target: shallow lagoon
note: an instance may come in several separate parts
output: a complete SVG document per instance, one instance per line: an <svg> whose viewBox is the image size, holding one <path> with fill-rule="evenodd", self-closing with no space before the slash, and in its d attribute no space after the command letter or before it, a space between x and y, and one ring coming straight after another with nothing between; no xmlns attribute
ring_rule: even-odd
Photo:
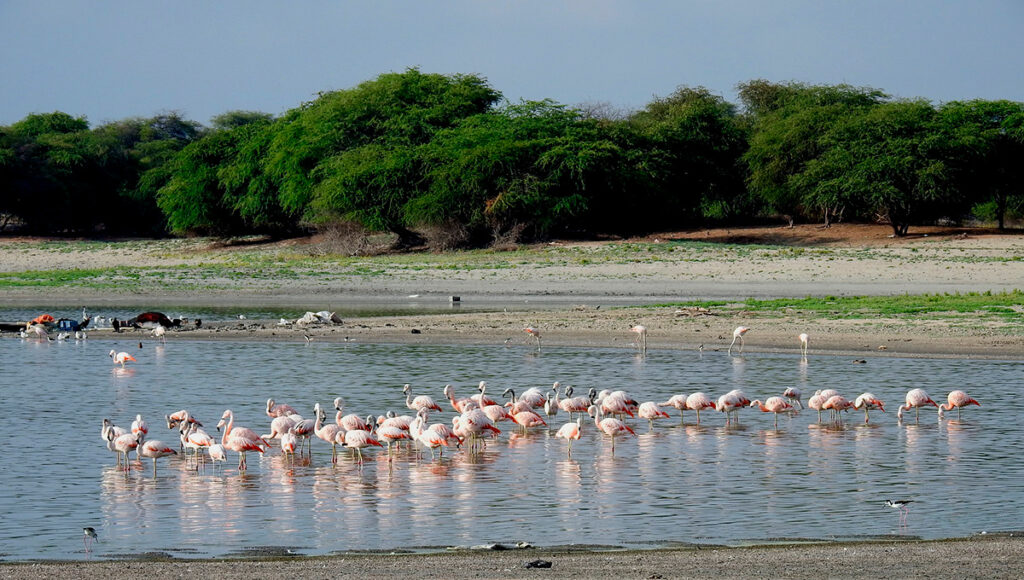
<svg viewBox="0 0 1024 580"><path fill-rule="evenodd" d="M632 546L685 542L738 544L782 539L842 539L896 535L931 539L1020 528L1024 470L1017 456L1024 430L1007 405L1021 370L1021 362L880 358L854 365L848 357L811 356L805 364L798 356L652 351L644 358L629 350L482 346L429 346L171 341L162 346L148 340L141 351L132 339L52 343L6 338L0 341L0 394L8 407L6 469L0 472L3 558L9 560L83 558L81 527L94 526L101 536L91 557L110 558L162 551L177 557L215 556L260 551L320 554L349 550L385 550L524 541L538 545L587 544ZM239 474L233 453L227 465L192 472L181 458L162 460L155 480L149 462L124 475L98 436L104 416L126 427L138 412L149 421L152 437L173 442L177 436L163 425L163 414L187 407L211 430L225 408L234 410L239 424L267 433L266 398L272 396L311 416L313 403L345 396L348 411L377 414L404 408L401 384L440 400L443 384L451 382L464 397L479 380L488 380L492 396L507 387L549 386L555 379L578 388L622 388L642 402L700 390L716 395L737 387L760 399L796 385L808 395L818 388L837 388L851 398L868 389L885 400L889 413L874 413L868 426L860 413L847 414L842 425L818 424L814 411L781 419L776 430L771 415L745 409L739 426L726 427L720 413L703 413L700 426L691 412L682 427L676 411L650 431L645 421L633 420L638 438L618 441L615 449L588 424L570 459L552 432L568 419L563 413L546 429L519 436L511 423L501 423L503 434L480 453L452 449L439 459L402 452L390 466L384 453L373 453L361 468L345 453L338 466L331 466L329 446L315 439L312 460L289 465L275 452L250 459L248 472ZM933 408L899 425L894 414L908 387L924 386L937 401L953 388L963 388L984 404L940 423ZM883 501L890 497L914 499L905 527ZM131 350L138 362L121 371L107 356L109 349ZM449 421L453 413L446 412L431 419Z"/></svg>

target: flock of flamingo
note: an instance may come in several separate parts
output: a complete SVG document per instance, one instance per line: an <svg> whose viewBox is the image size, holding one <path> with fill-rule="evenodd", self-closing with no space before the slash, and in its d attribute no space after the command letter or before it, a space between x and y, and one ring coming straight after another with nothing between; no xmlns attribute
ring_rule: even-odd
<svg viewBox="0 0 1024 580"><path fill-rule="evenodd" d="M780 414L795 415L805 408L799 388L789 388L779 395L753 401L739 388L715 398L703 393L677 394L662 402L637 402L627 392L590 389L586 395L574 396L573 387L556 382L546 391L534 386L517 395L511 387L503 392L501 403L487 396L487 383L481 380L474 395L459 399L452 384L444 386L443 394L455 415L450 422L430 422L430 414L444 411L429 395L413 395L411 385L404 385L405 405L411 414L399 415L392 410L379 417L346 414L344 398L334 398L335 422L328 422L326 409L317 402L312 406L313 418L304 418L294 407L267 399L266 415L270 420L269 433L261 434L252 429L236 425L233 411L225 410L216 426L220 440L203 429L203 424L185 409L165 416L167 427L179 433L179 447L148 438L149 427L139 414L128 429L116 426L108 419L102 420L102 438L128 473L130 452L135 451L137 460L152 458L154 477L158 459L182 453L198 467L200 461L226 462L228 451L238 454L238 470L246 470L246 453L264 453L277 447L289 460L311 453L312 439L317 438L332 447L332 463L338 463L338 446L352 450L361 465L365 449L386 446L389 465L393 460L393 447L404 443L417 450L443 453L445 447L460 446L473 453L485 447L487 439L501 435L500 423L510 421L518 430L547 429L560 412L569 415L569 421L558 428L554 437L566 440L570 458L573 441L580 439L587 415L598 433L611 438L611 451L614 455L616 438L637 435L628 418L647 420L652 430L655 421L670 418L664 408L678 409L682 425L685 411L694 411L698 425L701 411L716 411L725 414L726 426L739 421L739 412L747 407L774 414L775 428ZM868 391L850 400L834 389L816 391L807 401L807 408L817 412L819 424L825 411L833 422L842 423L842 414L851 410L864 411L864 423L870 422L870 410L885 412L884 402ZM906 412L913 408L918 421L921 406L937 407L938 419L944 418L944 413L956 408L958 419L964 406L981 404L961 390L952 390L943 405L935 402L924 389L914 387L907 394L896 415L901 423ZM111 351L111 358L120 365L132 359ZM748 328L736 328L733 343L742 339ZM800 334L801 351L806 357L808 336ZM540 332L528 327L527 332L540 344ZM633 328L644 348L646 333Z"/></svg>

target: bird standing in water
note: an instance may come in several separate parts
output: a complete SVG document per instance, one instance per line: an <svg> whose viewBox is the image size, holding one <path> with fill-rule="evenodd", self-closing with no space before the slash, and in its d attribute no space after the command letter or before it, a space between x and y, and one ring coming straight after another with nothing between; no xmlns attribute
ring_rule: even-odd
<svg viewBox="0 0 1024 580"><path fill-rule="evenodd" d="M91 545L93 541L98 541L98 535L96 531L93 527L83 527L83 543L85 547L85 552L91 552Z"/></svg>
<svg viewBox="0 0 1024 580"><path fill-rule="evenodd" d="M913 502L913 500L897 500L887 499L885 502L886 506L900 510L900 523L905 524L907 515L909 511L908 504Z"/></svg>

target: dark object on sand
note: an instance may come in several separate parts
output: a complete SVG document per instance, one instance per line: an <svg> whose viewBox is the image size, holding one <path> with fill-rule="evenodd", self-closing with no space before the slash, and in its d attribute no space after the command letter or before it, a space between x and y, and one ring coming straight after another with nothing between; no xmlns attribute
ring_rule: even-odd
<svg viewBox="0 0 1024 580"><path fill-rule="evenodd" d="M539 560L529 561L524 564L525 568L552 568L552 562L538 559Z"/></svg>
<svg viewBox="0 0 1024 580"><path fill-rule="evenodd" d="M138 328L153 328L158 325L163 326L168 328L173 327L177 327L181 325L181 319L170 319L165 314L158 312L145 312L128 320L126 325Z"/></svg>
<svg viewBox="0 0 1024 580"><path fill-rule="evenodd" d="M120 329L122 325L121 321L118 318L114 317L111 321L111 326L115 333L120 333Z"/></svg>

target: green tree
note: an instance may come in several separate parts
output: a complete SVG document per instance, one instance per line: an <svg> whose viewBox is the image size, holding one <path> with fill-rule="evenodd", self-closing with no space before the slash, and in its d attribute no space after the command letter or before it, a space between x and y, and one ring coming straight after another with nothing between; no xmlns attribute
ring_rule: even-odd
<svg viewBox="0 0 1024 580"><path fill-rule="evenodd" d="M990 204L999 228L1004 229L1007 212L1024 206L1024 102L975 100L964 102L949 102L939 108L939 118L953 150L949 160L958 187L962 195L973 198L977 202Z"/></svg>
<svg viewBox="0 0 1024 580"><path fill-rule="evenodd" d="M885 102L887 96L878 90L845 85L829 86L810 86L799 83L775 84L760 80L739 85L739 94L747 112L750 129L749 148L743 158L748 170L747 183L752 195L761 200L766 210L787 216L791 225L796 217L820 211L826 225L849 204L858 201L849 196L851 189L816 187L815 180L804 174L809 164L827 154L833 156L836 152L829 152L834 140L833 132L844 126L849 119L858 117ZM812 168L815 174L835 185L843 181L830 173L843 159L834 157L828 165L815 164Z"/></svg>

